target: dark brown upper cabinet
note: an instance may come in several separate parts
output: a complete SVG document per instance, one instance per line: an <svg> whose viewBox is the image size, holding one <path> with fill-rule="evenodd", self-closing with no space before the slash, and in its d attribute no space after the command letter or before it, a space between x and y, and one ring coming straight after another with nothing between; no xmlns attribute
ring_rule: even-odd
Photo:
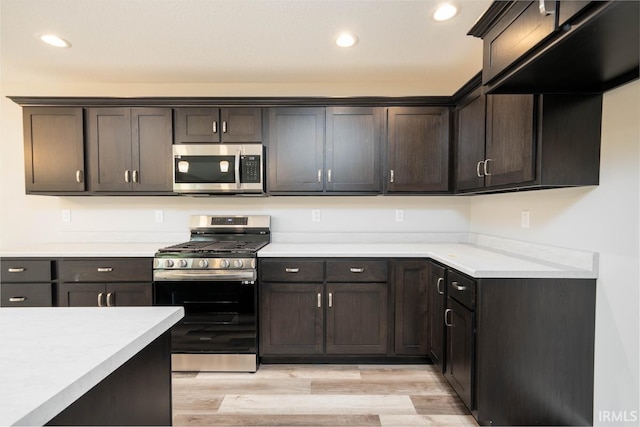
<svg viewBox="0 0 640 427"><path fill-rule="evenodd" d="M175 143L229 143L262 142L262 108L175 108Z"/></svg>
<svg viewBox="0 0 640 427"><path fill-rule="evenodd" d="M390 107L388 111L388 148L385 187L385 193L418 193L445 192L449 191L449 109L442 107Z"/></svg>
<svg viewBox="0 0 640 427"><path fill-rule="evenodd" d="M300 108L273 108L269 110L269 136L267 145L268 169L268 189L270 193L309 193L326 194L349 193L377 193L381 192L380 155L382 124L382 107L302 107Z"/></svg>
<svg viewBox="0 0 640 427"><path fill-rule="evenodd" d="M84 141L83 114L82 108L55 107L24 107L23 112L25 168L25 179L26 193L50 192L54 193L69 192L83 192L85 187Z"/></svg>
<svg viewBox="0 0 640 427"><path fill-rule="evenodd" d="M602 104L602 95L596 94L494 95L481 95L477 90L475 96L470 96L456 111L456 192L479 192L572 186L597 185L599 181L600 135Z"/></svg>
<svg viewBox="0 0 640 427"><path fill-rule="evenodd" d="M171 169L172 159L172 117L170 108L107 108L88 108L88 142L87 149L89 160L89 190L97 192L172 192L172 173Z"/></svg>
<svg viewBox="0 0 640 427"><path fill-rule="evenodd" d="M640 73L640 1L603 1L545 0L541 1L495 1L480 18L468 34L483 39L483 69L482 82L488 93L588 93L605 91L637 78Z"/></svg>

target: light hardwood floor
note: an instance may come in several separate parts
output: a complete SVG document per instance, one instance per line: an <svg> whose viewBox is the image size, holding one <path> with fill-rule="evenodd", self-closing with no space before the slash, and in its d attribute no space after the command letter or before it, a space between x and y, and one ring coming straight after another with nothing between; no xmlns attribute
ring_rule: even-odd
<svg viewBox="0 0 640 427"><path fill-rule="evenodd" d="M476 422L433 365L261 365L257 373L173 373L173 421L175 426L418 426L477 426Z"/></svg>

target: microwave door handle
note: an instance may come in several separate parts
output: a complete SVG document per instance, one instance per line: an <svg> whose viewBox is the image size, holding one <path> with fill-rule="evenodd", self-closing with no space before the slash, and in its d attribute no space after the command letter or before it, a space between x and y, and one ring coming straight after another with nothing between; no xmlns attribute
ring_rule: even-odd
<svg viewBox="0 0 640 427"><path fill-rule="evenodd" d="M240 190L241 188L240 166L240 164L241 150L237 150L236 152L235 159L235 172L237 189Z"/></svg>

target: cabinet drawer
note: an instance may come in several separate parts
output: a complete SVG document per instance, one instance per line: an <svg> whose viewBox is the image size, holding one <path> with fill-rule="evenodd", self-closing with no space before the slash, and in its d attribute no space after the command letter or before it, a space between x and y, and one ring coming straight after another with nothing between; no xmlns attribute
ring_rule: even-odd
<svg viewBox="0 0 640 427"><path fill-rule="evenodd" d="M152 281L152 258L89 258L81 260L59 260L59 278L61 282L140 282L144 281L148 282Z"/></svg>
<svg viewBox="0 0 640 427"><path fill-rule="evenodd" d="M469 309L474 310L475 306L476 285L475 281L464 276L454 271L449 270L448 275L448 286L447 291L449 297L457 301Z"/></svg>
<svg viewBox="0 0 640 427"><path fill-rule="evenodd" d="M289 259L285 260L262 260L260 264L260 274L261 280L268 281L297 282L322 282L324 278L324 261L320 260L310 260Z"/></svg>
<svg viewBox="0 0 640 427"><path fill-rule="evenodd" d="M351 260L341 261L327 261L327 270L326 274L327 282L386 282L388 274L387 271L387 261Z"/></svg>
<svg viewBox="0 0 640 427"><path fill-rule="evenodd" d="M10 259L1 260L0 264L2 269L1 276L1 280L3 283L8 282L47 282L52 280L52 260L32 260Z"/></svg>
<svg viewBox="0 0 640 427"><path fill-rule="evenodd" d="M4 283L0 285L0 306L5 307L51 307L53 302L52 297L52 283Z"/></svg>

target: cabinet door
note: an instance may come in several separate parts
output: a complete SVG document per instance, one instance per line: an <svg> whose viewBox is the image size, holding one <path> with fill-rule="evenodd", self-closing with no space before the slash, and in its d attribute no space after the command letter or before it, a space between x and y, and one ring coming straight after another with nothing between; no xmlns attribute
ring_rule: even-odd
<svg viewBox="0 0 640 427"><path fill-rule="evenodd" d="M325 186L327 191L381 192L380 153L382 126L382 108L370 107L333 107L327 109L326 120L326 163Z"/></svg>
<svg viewBox="0 0 640 427"><path fill-rule="evenodd" d="M260 355L318 355L323 354L323 326L324 320L323 287L322 283L266 283L262 282L260 288Z"/></svg>
<svg viewBox="0 0 640 427"><path fill-rule="evenodd" d="M89 138L88 143L90 186L91 191L127 191L132 189L132 173L131 108L90 108L88 112L88 118Z"/></svg>
<svg viewBox="0 0 640 427"><path fill-rule="evenodd" d="M269 138L267 146L268 170L268 191L273 192L321 192L324 188L323 181L324 165L323 158L325 121L324 108L274 108L269 110Z"/></svg>
<svg viewBox="0 0 640 427"><path fill-rule="evenodd" d="M447 287L446 278L446 269L439 265L430 262L428 270L428 311L429 315L428 328L428 353L434 364L443 372L445 368L445 354L446 350L445 337L445 328L444 317L446 301L446 291Z"/></svg>
<svg viewBox="0 0 640 427"><path fill-rule="evenodd" d="M386 192L430 192L449 191L449 111L445 108L421 107L396 107L388 109L388 174L386 178Z"/></svg>
<svg viewBox="0 0 640 427"><path fill-rule="evenodd" d="M475 352L474 329L475 329L473 312L451 298L447 298L447 311L449 322L447 341L446 368L445 377L464 403L469 409L473 409L474 400L474 366Z"/></svg>
<svg viewBox="0 0 640 427"><path fill-rule="evenodd" d="M387 354L388 344L388 308L387 283L328 283L326 287L326 354L372 354L382 355Z"/></svg>
<svg viewBox="0 0 640 427"><path fill-rule="evenodd" d="M489 187L533 181L535 177L535 153L534 110L534 95L490 95L487 100L486 168L485 185Z"/></svg>
<svg viewBox="0 0 640 427"><path fill-rule="evenodd" d="M175 108L175 144L200 142L205 143L220 142L221 127L220 120L220 110L217 108Z"/></svg>
<svg viewBox="0 0 640 427"><path fill-rule="evenodd" d="M106 286L106 306L152 306L152 287L151 283L108 283Z"/></svg>
<svg viewBox="0 0 640 427"><path fill-rule="evenodd" d="M456 159L456 190L463 190L478 189L484 187L484 180L482 168L482 163L485 159L485 136L486 114L486 95L480 95L457 111Z"/></svg>
<svg viewBox="0 0 640 427"><path fill-rule="evenodd" d="M132 121L132 163L133 167L131 179L133 183L132 190L137 191L172 191L172 112L170 108L133 108L131 113Z"/></svg>
<svg viewBox="0 0 640 427"><path fill-rule="evenodd" d="M429 261L399 261L395 263L395 276L394 280L395 292L395 355L427 355L427 332L430 327L430 320L427 316L428 312L427 300L428 271Z"/></svg>
<svg viewBox="0 0 640 427"><path fill-rule="evenodd" d="M262 142L262 110L259 108L227 108L221 110L221 136L222 142L236 143L257 142Z"/></svg>
<svg viewBox="0 0 640 427"><path fill-rule="evenodd" d="M104 283L58 283L58 306L69 307L96 307L106 305L105 298L106 298L105 287Z"/></svg>
<svg viewBox="0 0 640 427"><path fill-rule="evenodd" d="M23 107L25 175L26 192L51 191L85 191L85 185L83 113L81 108L44 107Z"/></svg>

